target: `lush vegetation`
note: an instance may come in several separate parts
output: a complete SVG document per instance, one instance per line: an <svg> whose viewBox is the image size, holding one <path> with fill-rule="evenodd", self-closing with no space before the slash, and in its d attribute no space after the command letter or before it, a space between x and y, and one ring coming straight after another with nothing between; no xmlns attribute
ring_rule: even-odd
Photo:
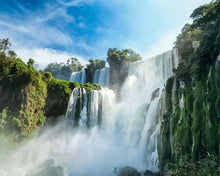
<svg viewBox="0 0 220 176"><path fill-rule="evenodd" d="M9 48L10 43L8 39L4 39L0 41L0 132L9 135L13 136L15 138L30 136L36 129L42 126L45 122L47 117L56 117L60 115L65 115L68 104L69 99L73 89L77 87L82 87L88 90L99 90L102 88L96 84L86 84L80 85L75 82L71 82L64 80L58 80L54 78L50 72L38 71L34 69L34 60L30 59L26 64L12 52Z"/></svg>
<svg viewBox="0 0 220 176"><path fill-rule="evenodd" d="M124 66L136 61L141 60L142 60L141 56L132 50L131 49L117 50L117 48L109 48L107 54L107 60L110 66L110 67L115 68L122 68Z"/></svg>
<svg viewBox="0 0 220 176"><path fill-rule="evenodd" d="M193 19L193 24L188 24L183 28L182 33L177 37L176 46L179 50L181 58L179 67L175 71L175 76L171 78L167 81L165 92L166 96L166 112L163 116L158 146L160 165L161 169L167 168L171 170L173 175L219 175L219 155L220 133L220 101L219 97L220 93L220 66L215 62L220 51L220 1L213 1L194 10L191 16ZM193 48L193 41L198 41L199 46Z"/></svg>
<svg viewBox="0 0 220 176"><path fill-rule="evenodd" d="M130 64L137 61L142 60L141 56L131 49L127 49L119 50L115 48L109 48L107 54L107 59L106 59L110 67L110 84L112 88L114 88L118 89L123 83L128 74L129 63ZM52 73L53 77L54 77L58 79L69 80L72 72L77 72L81 71L83 67L77 58L72 58L68 59L66 64L62 63L50 63L43 71ZM92 83L95 73L96 70L105 68L106 64L105 60L97 59L90 59L88 64L85 66L86 76L86 83Z"/></svg>
<svg viewBox="0 0 220 176"><path fill-rule="evenodd" d="M102 69L105 68L105 61L100 59L94 59L96 60L90 59L89 62L90 63L86 65L86 70L85 68L86 74L86 81L87 83L91 83L93 82L93 78L96 70L98 69Z"/></svg>
<svg viewBox="0 0 220 176"><path fill-rule="evenodd" d="M110 83L111 87L116 88L120 88L128 74L128 72L129 64L136 61L142 60L141 56L134 51L130 49L118 50L115 48L109 48L107 54L107 62L109 63L110 69Z"/></svg>
<svg viewBox="0 0 220 176"><path fill-rule="evenodd" d="M214 64L219 53L220 47L220 35L219 30L220 26L219 7L219 1L214 1L206 5L200 6L199 8L195 9L191 16L193 20L193 24L186 24L184 28L182 29L182 33L177 37L176 46L179 50L181 58L180 59L180 64L177 70L175 71L177 78L184 82L186 84L190 84L194 78L199 79L207 74L209 70L210 65ZM198 41L200 45L194 53L193 42Z"/></svg>
<svg viewBox="0 0 220 176"><path fill-rule="evenodd" d="M43 70L46 72L50 72L53 76L54 78L64 80L69 80L72 72L76 72L81 71L83 67L77 58L73 57L70 57L65 64L61 62L62 63L56 63L58 62L48 64L48 66Z"/></svg>
<svg viewBox="0 0 220 176"><path fill-rule="evenodd" d="M73 89L80 86L78 83L74 82L70 82L63 80L58 80L53 78L51 74L51 73L48 72L43 75L45 75L45 79L44 79L47 84L47 90L48 90L46 102L45 111L45 115L48 117L52 116L57 117L57 116L65 114L68 104L69 98L71 94Z"/></svg>
<svg viewBox="0 0 220 176"><path fill-rule="evenodd" d="M0 57L0 86L1 90L0 92L1 96L0 101L0 107L1 115L0 120L1 126L1 130L9 131L26 136L32 133L36 129L38 125L42 125L45 121L46 118L43 113L45 104L45 100L47 96L47 88L46 84L43 80L43 76L39 72L34 70L33 65L31 61L26 65L21 59L17 58L7 57L4 52L1 52Z"/></svg>

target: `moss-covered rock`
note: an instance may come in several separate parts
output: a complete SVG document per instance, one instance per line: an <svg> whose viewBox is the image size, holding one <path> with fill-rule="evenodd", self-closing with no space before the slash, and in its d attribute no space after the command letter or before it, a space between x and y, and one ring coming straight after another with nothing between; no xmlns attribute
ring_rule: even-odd
<svg viewBox="0 0 220 176"><path fill-rule="evenodd" d="M80 84L80 87L86 89L87 91L96 90L101 90L101 86L99 84L93 83L87 83L83 84Z"/></svg>
<svg viewBox="0 0 220 176"><path fill-rule="evenodd" d="M80 86L79 84L75 82L71 82L63 80L58 80L53 78L49 80L47 84L47 96L45 109L45 113L47 117L53 116L57 117L57 116L65 114L68 105L69 99L73 89Z"/></svg>
<svg viewBox="0 0 220 176"><path fill-rule="evenodd" d="M119 176L141 176L141 173L138 172L137 169L134 168L129 166L127 166L119 170L119 173L116 175Z"/></svg>
<svg viewBox="0 0 220 176"><path fill-rule="evenodd" d="M192 161L193 162L199 162L210 155L212 155L218 158L216 161L218 161L219 157L219 141L220 143L219 128L220 120L219 115L219 111L220 107L219 102L219 84L218 84L220 77L216 76L219 68L210 67L209 73L202 79L198 80L194 80L192 84L184 88L179 87L174 91L172 91L173 87L172 85L174 82L172 77L167 82L166 89L166 112L163 117L161 125L161 129L160 134L158 138L158 151L160 163L160 168L163 169L168 163L172 163L176 169L178 167L177 163L185 156L187 156L186 162ZM175 98L171 100L171 93L174 94Z"/></svg>
<svg viewBox="0 0 220 176"><path fill-rule="evenodd" d="M32 134L36 129L44 124L46 120L46 117L53 116L57 116L65 114L70 96L72 91L75 87L80 87L79 83L65 81L54 79L50 73L45 73L36 71L30 63L26 65L21 59L17 58L13 58L7 57L1 53L0 58L0 77L0 130L6 132L8 131L10 134L14 134L18 136L28 136Z"/></svg>
<svg viewBox="0 0 220 176"><path fill-rule="evenodd" d="M42 80L43 76L37 71L22 61L18 58L8 58L1 54L0 63L1 67L5 67L0 72L1 77L0 82L0 111L4 114L5 112L8 116L4 118L4 129L1 130L11 131L11 133L15 133L22 136L27 136L31 134L38 126L43 125L46 119L44 112L45 100L47 96L47 92L46 83ZM3 122L3 115L1 119ZM5 111L7 108L7 112Z"/></svg>

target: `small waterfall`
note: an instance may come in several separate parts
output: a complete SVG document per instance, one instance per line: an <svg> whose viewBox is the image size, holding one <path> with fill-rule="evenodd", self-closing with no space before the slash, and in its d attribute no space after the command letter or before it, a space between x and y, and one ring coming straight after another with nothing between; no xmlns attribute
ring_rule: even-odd
<svg viewBox="0 0 220 176"><path fill-rule="evenodd" d="M72 73L69 81L73 81L77 82L81 84L86 82L86 74L85 70L80 71L82 72L74 72Z"/></svg>
<svg viewBox="0 0 220 176"><path fill-rule="evenodd" d="M94 75L93 82L93 83L97 83L104 87L109 86L109 82L110 70L109 68L103 68L105 69L100 69L96 70Z"/></svg>
<svg viewBox="0 0 220 176"><path fill-rule="evenodd" d="M102 90L101 91L95 90L87 92L85 89L81 88L75 88L73 91L69 101L67 112L66 114L67 124L73 126L86 127L86 126L91 128L101 124L103 118L105 113L109 111L104 107L109 104L107 103L112 101L110 99L114 99L114 95L113 91L108 89L102 88Z"/></svg>

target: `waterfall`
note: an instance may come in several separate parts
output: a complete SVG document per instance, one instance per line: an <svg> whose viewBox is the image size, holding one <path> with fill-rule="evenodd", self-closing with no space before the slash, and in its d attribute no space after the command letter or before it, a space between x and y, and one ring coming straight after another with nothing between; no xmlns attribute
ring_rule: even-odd
<svg viewBox="0 0 220 176"><path fill-rule="evenodd" d="M67 123L70 126L88 127L91 128L101 124L103 116L104 118L107 111L108 113L108 108L110 108L111 107L107 105L113 100L115 95L114 95L113 91L106 88L102 88L101 92L97 90L86 92L86 90L82 88L75 88L73 91L69 101L68 107L66 115Z"/></svg>
<svg viewBox="0 0 220 176"><path fill-rule="evenodd" d="M95 176L99 175L106 176L114 176L113 171L114 167L123 167L128 165L136 168L141 171L148 169L155 171L158 170L157 136L160 130L160 120L164 112L165 102L163 87L167 79L173 74L172 70L178 66L178 53L176 49L172 50L146 60L136 62L130 65L128 76L125 81L120 93L120 99L118 99L113 91L103 87L101 90L87 91L81 88L74 89L70 98L66 116L65 124L49 130L39 137L33 140L16 152L16 155L6 157L12 159L9 161L0 161L0 175L14 176L14 175L27 176L30 171L34 170L38 171L42 162L49 158L53 158L57 164L63 167L67 176ZM9 162L12 162L10 169L7 167ZM24 157L26 153L31 153L28 157Z"/></svg>
<svg viewBox="0 0 220 176"><path fill-rule="evenodd" d="M77 82L81 84L81 83L85 83L86 81L86 74L85 70L80 71L82 72L74 72L72 73L69 81L73 81Z"/></svg>
<svg viewBox="0 0 220 176"><path fill-rule="evenodd" d="M109 86L109 82L110 70L109 68L103 68L105 69L100 69L96 70L94 75L93 82L93 83L97 83L104 87Z"/></svg>
<svg viewBox="0 0 220 176"><path fill-rule="evenodd" d="M102 87L106 87L109 86L109 82L110 70L109 68L103 68L105 69L100 69L96 70L94 75L93 82L93 83L97 83L101 85ZM74 81L80 83L86 83L86 73L84 69L83 71L79 72L74 72L72 73L69 81Z"/></svg>
<svg viewBox="0 0 220 176"><path fill-rule="evenodd" d="M121 90L121 97L119 101L116 101L114 93L110 90L106 89L102 89L101 91L92 91L86 96L81 96L88 101L86 107L81 105L80 119L87 119L83 121L89 128L88 134L93 135L90 139L89 145L96 147L90 148L93 158L90 162L84 164L93 166L94 162L104 168L105 171L116 166L121 167L127 165L132 166L140 170L149 169L154 171L158 170L157 136L158 136L160 128L160 120L164 112L165 103L165 99L163 91L163 87L166 81L173 73L173 68L176 68L178 64L178 53L176 49L173 49L162 54L146 60L136 62L130 65L128 76ZM101 170L90 170L89 173L104 174ZM75 122L78 126L78 130L82 129L85 125L79 124L76 120ZM76 104L70 100L69 108L73 107ZM67 118L71 119L68 113ZM74 90L72 96L75 96ZM80 92L79 90L75 90L76 92ZM111 94L111 96L106 97L106 96ZM86 113L81 113L84 112L86 108ZM79 117L76 113L75 116ZM103 98L106 98L104 102Z"/></svg>

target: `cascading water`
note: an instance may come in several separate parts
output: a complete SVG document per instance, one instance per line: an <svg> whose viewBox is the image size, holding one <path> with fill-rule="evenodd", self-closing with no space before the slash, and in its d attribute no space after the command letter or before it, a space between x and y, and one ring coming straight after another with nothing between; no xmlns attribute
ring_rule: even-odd
<svg viewBox="0 0 220 176"><path fill-rule="evenodd" d="M74 72L72 73L69 81L73 81L77 82L81 84L86 82L86 74L85 70L80 71L82 72Z"/></svg>
<svg viewBox="0 0 220 176"><path fill-rule="evenodd" d="M105 69L100 69L95 71L94 77L93 79L93 83L97 83L104 87L109 86L109 80L110 72L110 68L103 68Z"/></svg>
<svg viewBox="0 0 220 176"><path fill-rule="evenodd" d="M87 91L80 88L74 89L70 99L66 116L66 122L69 127L60 125L57 127L46 132L36 139L32 140L12 154L8 155L9 160L0 161L0 175L7 176L15 176L13 175L25 176L32 171L36 173L39 169L41 163L47 159L53 158L56 164L62 166L67 176L99 176L97 175L108 176L113 175L113 168L116 167L132 166L140 170L148 169L153 170L158 170L157 138L160 128L160 118L164 110L164 101L162 89L168 77L172 76L172 70L178 65L178 54L175 49L152 58L131 64L129 70L129 74L121 90L120 100L116 101L115 95L113 91L105 88L99 91ZM7 166L11 161L10 170ZM24 153L30 153L25 158Z"/></svg>

